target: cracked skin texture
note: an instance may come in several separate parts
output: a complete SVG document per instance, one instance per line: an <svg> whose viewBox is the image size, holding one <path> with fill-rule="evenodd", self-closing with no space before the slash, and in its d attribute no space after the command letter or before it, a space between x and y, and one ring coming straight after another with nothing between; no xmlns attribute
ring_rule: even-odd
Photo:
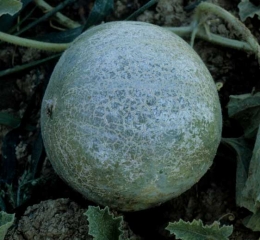
<svg viewBox="0 0 260 240"><path fill-rule="evenodd" d="M47 154L56 172L72 187L94 202L124 211L137 211L157 205L181 194L197 182L205 173L211 165L221 138L222 121L220 104L214 82L209 72L200 58L189 45L176 35L160 27L140 22L111 22L92 28L77 38L69 49L65 51L55 68L47 88L42 104L41 120L42 134Z"/></svg>

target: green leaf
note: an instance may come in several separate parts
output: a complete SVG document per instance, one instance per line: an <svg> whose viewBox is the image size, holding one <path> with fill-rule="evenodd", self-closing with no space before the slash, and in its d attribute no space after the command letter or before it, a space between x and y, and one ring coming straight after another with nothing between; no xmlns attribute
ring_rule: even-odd
<svg viewBox="0 0 260 240"><path fill-rule="evenodd" d="M9 214L3 211L1 211L0 214L0 240L4 240L6 234L9 227L13 224L15 216L15 214Z"/></svg>
<svg viewBox="0 0 260 240"><path fill-rule="evenodd" d="M69 43L71 42L82 33L83 26L78 27L73 29L69 29L64 31L59 32L55 32L47 33L43 35L38 36L40 37L35 38L35 40L46 42L57 43Z"/></svg>
<svg viewBox="0 0 260 240"><path fill-rule="evenodd" d="M15 128L8 132L4 137L2 145L2 155L0 173L0 182L11 184L15 178L17 171L16 169L17 163L16 151L15 150L18 145L21 141L21 136L23 136L23 131L19 128Z"/></svg>
<svg viewBox="0 0 260 240"><path fill-rule="evenodd" d="M15 117L11 114L6 112L0 112L0 124L15 128L16 127L18 127L21 121L21 119Z"/></svg>
<svg viewBox="0 0 260 240"><path fill-rule="evenodd" d="M122 239L122 236L123 232L121 228L121 226L123 222L123 216L115 217L112 212L111 214L107 205L104 209L100 209L100 207L89 206L88 210L83 214L88 217L89 227L89 234L93 236L95 240L109 240L114 239L112 240Z"/></svg>
<svg viewBox="0 0 260 240"><path fill-rule="evenodd" d="M243 223L245 226L253 231L260 231L260 211L257 212L247 217L243 220Z"/></svg>
<svg viewBox="0 0 260 240"><path fill-rule="evenodd" d="M260 130L258 130L257 136L253 152L253 155L250 164L249 169L249 173L248 178L246 182L244 190L242 192L243 200L242 205L254 213L256 213L260 208L260 156Z"/></svg>
<svg viewBox="0 0 260 240"><path fill-rule="evenodd" d="M0 0L0 16L4 14L14 15L16 13L20 11L22 7L22 3L20 1L16 0Z"/></svg>
<svg viewBox="0 0 260 240"><path fill-rule="evenodd" d="M17 13L12 16L7 14L2 15L0 18L0 31L5 32L9 32L10 29L15 25L16 25L17 21L17 17L19 13L18 11ZM32 0L31 0L21 0L22 6L21 12L31 1L32 3Z"/></svg>
<svg viewBox="0 0 260 240"><path fill-rule="evenodd" d="M229 117L236 119L240 123L244 130L244 136L247 138L251 138L255 136L260 122L260 93L253 94L255 95L249 94L238 95L236 96L232 95L230 96L230 100L228 104L228 111Z"/></svg>
<svg viewBox="0 0 260 240"><path fill-rule="evenodd" d="M256 15L258 15L258 18L260 18L260 6L257 6L257 7L248 0L243 0L245 1L241 1L238 5L239 11L239 15L241 20L244 21L249 17L253 18Z"/></svg>
<svg viewBox="0 0 260 240"><path fill-rule="evenodd" d="M0 112L0 125L3 125L8 126L14 128L18 127L20 125L21 121L21 119L16 117L9 113L5 112ZM35 127L31 125L27 124L25 127L26 130L31 131L35 130Z"/></svg>
<svg viewBox="0 0 260 240"><path fill-rule="evenodd" d="M149 1L144 5L129 16L124 20L133 20L141 14L146 10L150 8L152 6L158 2L158 0L151 0Z"/></svg>
<svg viewBox="0 0 260 240"><path fill-rule="evenodd" d="M240 138L222 138L222 143L230 147L236 152L237 157L237 161L236 182L236 201L237 205L242 206L243 197L242 194L242 190L244 189L246 181L247 181L248 174L250 161L252 156L252 148L246 140L242 137Z"/></svg>
<svg viewBox="0 0 260 240"><path fill-rule="evenodd" d="M114 8L114 1L112 0L106 0L108 1L100 0L96 0L93 7L85 24L84 27L83 31L96 24L102 23L101 22Z"/></svg>
<svg viewBox="0 0 260 240"><path fill-rule="evenodd" d="M181 221L171 223L171 221L166 228L166 230L170 230L170 234L175 234L176 238L176 239L189 240L208 240L210 239L215 240L213 239L220 240L228 240L228 237L232 234L233 230L233 226L224 226L220 227L220 223L215 221L215 222L210 225L203 225L202 221L200 220L194 220L191 222L186 222L182 220L179 220Z"/></svg>

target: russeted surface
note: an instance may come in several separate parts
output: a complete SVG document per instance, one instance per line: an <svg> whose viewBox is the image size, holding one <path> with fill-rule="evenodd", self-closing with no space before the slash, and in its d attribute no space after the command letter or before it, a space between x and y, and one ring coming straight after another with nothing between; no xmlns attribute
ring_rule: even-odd
<svg viewBox="0 0 260 240"><path fill-rule="evenodd" d="M71 186L92 201L125 211L141 210L168 200L186 191L202 177L211 165L220 141L222 124L221 110L215 85L209 72L199 57L187 43L174 34L160 27L146 23L134 22L111 22L92 28L77 38L69 49L65 51L55 68L46 91L42 104L41 121L43 139L47 154L56 172Z"/></svg>

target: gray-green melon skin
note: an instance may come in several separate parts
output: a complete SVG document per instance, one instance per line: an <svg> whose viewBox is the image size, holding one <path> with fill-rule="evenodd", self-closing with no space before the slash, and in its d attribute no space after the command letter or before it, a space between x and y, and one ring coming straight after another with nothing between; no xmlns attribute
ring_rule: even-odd
<svg viewBox="0 0 260 240"><path fill-rule="evenodd" d="M43 140L48 157L57 173L73 188L94 202L124 211L137 211L157 205L181 194L199 181L212 164L221 136L222 123L221 110L215 85L209 72L200 58L186 42L168 30L147 23L135 22L113 22L100 25L89 30L77 38L68 50L64 52L53 72L42 103L41 122Z"/></svg>

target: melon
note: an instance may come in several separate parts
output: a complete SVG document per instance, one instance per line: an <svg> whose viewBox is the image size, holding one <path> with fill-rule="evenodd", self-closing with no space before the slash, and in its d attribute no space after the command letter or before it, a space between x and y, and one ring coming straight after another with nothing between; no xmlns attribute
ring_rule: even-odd
<svg viewBox="0 0 260 240"><path fill-rule="evenodd" d="M74 189L95 203L123 211L137 211L155 206L180 195L197 183L211 166L221 138L222 122L221 109L215 84L207 68L195 51L181 38L164 28L143 22L120 21L102 24L88 30L79 36L62 55L53 72L42 101L41 116L42 137L48 157L58 175Z"/></svg>

